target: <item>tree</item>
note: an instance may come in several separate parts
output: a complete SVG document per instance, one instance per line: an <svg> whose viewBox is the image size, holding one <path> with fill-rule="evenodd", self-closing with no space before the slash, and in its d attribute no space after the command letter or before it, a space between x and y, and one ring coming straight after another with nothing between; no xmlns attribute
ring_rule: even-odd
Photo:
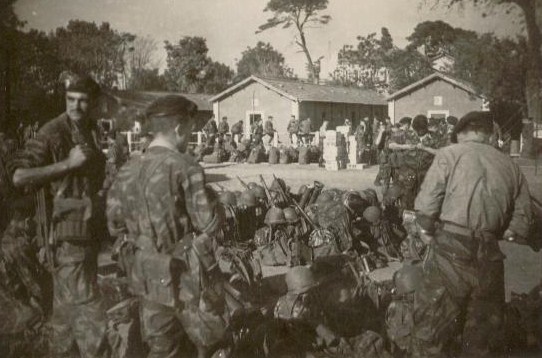
<svg viewBox="0 0 542 358"><path fill-rule="evenodd" d="M11 105L11 92L10 79L12 72L12 67L15 63L14 58L14 53L16 45L15 39L18 29L22 27L24 23L18 19L13 9L13 5L16 0L0 0L0 106L1 110L0 117L0 130L4 130L10 117Z"/></svg>
<svg viewBox="0 0 542 358"><path fill-rule="evenodd" d="M520 9L527 34L527 74L525 78L525 87L527 116L542 124L542 0L434 0L438 3L442 3L449 7L471 4L493 8L499 7L508 12L515 8ZM533 149L531 145L531 137L525 147L524 145L524 155L531 156Z"/></svg>
<svg viewBox="0 0 542 358"><path fill-rule="evenodd" d="M77 72L88 73L92 75L106 88L111 88L119 82L119 77L124 79L126 71L126 54L136 36L128 33L120 33L110 27L109 23L104 22L99 26L93 22L89 22L78 20L71 20L66 27L57 28L52 38L56 42L59 54L59 58L62 62L65 68Z"/></svg>
<svg viewBox="0 0 542 358"><path fill-rule="evenodd" d="M239 80L250 76L251 75L257 75L266 77L289 78L293 78L293 70L287 66L283 55L275 49L268 43L264 43L259 41L254 48L248 47L244 52L243 50L241 58L237 63L237 76Z"/></svg>
<svg viewBox="0 0 542 358"><path fill-rule="evenodd" d="M200 92L211 94L219 93L227 88L230 84L233 78L234 72L227 65L217 62L213 61L208 64L205 69L202 84L202 88Z"/></svg>
<svg viewBox="0 0 542 358"><path fill-rule="evenodd" d="M352 45L344 45L338 55L338 66L331 75L335 83L350 86L358 86L377 90L382 93L395 91L428 75L431 71L428 60L414 49L410 48L403 50L394 46L392 37L387 28L382 28L380 38L374 33L364 36L357 36L358 44L355 49Z"/></svg>
<svg viewBox="0 0 542 358"><path fill-rule="evenodd" d="M159 70L156 68L151 69L143 68L137 69L133 67L128 84L128 89L138 91L165 91L167 88L166 82L163 76L159 74Z"/></svg>
<svg viewBox="0 0 542 358"><path fill-rule="evenodd" d="M164 74L168 89L174 91L196 93L206 92L209 93L216 93L227 87L233 77L233 71L227 66L213 61L207 56L208 50L205 39L201 37L184 37L179 40L178 44L174 45L166 41L165 46L167 54L167 68Z"/></svg>
<svg viewBox="0 0 542 358"><path fill-rule="evenodd" d="M264 10L272 12L273 16L267 20L265 24L259 26L257 33L280 26L285 29L295 26L297 34L295 41L304 53L307 60L307 65L309 72L309 77L317 84L319 80L319 66L313 61L307 45L306 36L306 29L309 24L326 24L331 20L331 16L327 15L319 15L319 12L326 9L328 5L328 0L269 0Z"/></svg>

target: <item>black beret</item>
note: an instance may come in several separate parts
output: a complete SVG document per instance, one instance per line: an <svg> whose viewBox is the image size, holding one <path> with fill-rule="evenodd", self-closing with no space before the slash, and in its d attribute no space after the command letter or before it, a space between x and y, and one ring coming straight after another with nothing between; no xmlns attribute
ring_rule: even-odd
<svg viewBox="0 0 542 358"><path fill-rule="evenodd" d="M177 95L166 95L168 96L161 97L155 100L148 106L146 110L146 114L147 118L157 117L161 117L173 115L188 115L190 116L196 113L198 107L193 102L189 100L184 97Z"/></svg>
<svg viewBox="0 0 542 358"><path fill-rule="evenodd" d="M96 81L91 77L87 75L80 75L72 73L66 72L61 75L61 80L64 82L65 90L71 92L77 92L86 93L92 96L97 96L100 92L100 87Z"/></svg>
<svg viewBox="0 0 542 358"><path fill-rule="evenodd" d="M469 128L466 127L474 127L481 130L485 130L486 132L491 133L493 129L493 123L491 118L488 112L477 111L473 111L468 113L461 118L455 126L452 134L456 135Z"/></svg>

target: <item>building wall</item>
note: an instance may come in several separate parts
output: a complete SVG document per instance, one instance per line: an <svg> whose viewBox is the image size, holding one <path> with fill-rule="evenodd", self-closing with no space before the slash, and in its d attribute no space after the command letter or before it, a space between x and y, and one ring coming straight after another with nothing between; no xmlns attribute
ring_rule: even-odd
<svg viewBox="0 0 542 358"><path fill-rule="evenodd" d="M303 119L310 117L311 118L313 130L318 130L325 119L329 121L328 129L335 129L336 126L343 125L346 118L350 119L355 127L358 125L360 120L366 117L373 118L377 118L381 119L385 117L387 112L387 107L384 105L376 106L357 104L333 103L321 102L300 102L300 118Z"/></svg>
<svg viewBox="0 0 542 358"><path fill-rule="evenodd" d="M442 80L437 80L408 94L389 102L388 105L394 107L387 112L393 114L392 121L394 123L398 122L404 116L413 117L419 114L423 114L428 116L433 112L447 112L444 114L455 116L459 118L469 112L482 109L483 99L473 95ZM435 104L435 96L442 97L442 105Z"/></svg>
<svg viewBox="0 0 542 358"><path fill-rule="evenodd" d="M288 143L287 126L292 114L298 116L297 103L281 95L272 90L268 89L259 83L255 82L214 103L214 113L217 120L227 115L230 127L235 123L241 120L245 121L245 133L249 130L248 113L254 112L261 114L265 122L270 114L274 119L274 128L278 133L280 142Z"/></svg>

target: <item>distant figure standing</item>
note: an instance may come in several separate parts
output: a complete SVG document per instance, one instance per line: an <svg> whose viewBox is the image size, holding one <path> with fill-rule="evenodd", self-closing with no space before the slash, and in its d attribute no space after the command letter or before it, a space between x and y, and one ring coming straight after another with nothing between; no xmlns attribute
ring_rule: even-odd
<svg viewBox="0 0 542 358"><path fill-rule="evenodd" d="M228 120L226 116L224 116L221 121L218 127L218 131L219 137L223 139L229 131L230 130L229 127Z"/></svg>
<svg viewBox="0 0 542 358"><path fill-rule="evenodd" d="M306 146L310 144L310 138L312 126L311 120L308 116L306 119L301 122L299 134L301 138L302 143Z"/></svg>
<svg viewBox="0 0 542 358"><path fill-rule="evenodd" d="M264 127L264 131L267 136L269 136L268 143L269 144L271 144L273 141L275 133L275 130L273 124L273 118L272 116L268 116L268 120L265 122Z"/></svg>
<svg viewBox="0 0 542 358"><path fill-rule="evenodd" d="M240 143L241 137L243 133L243 127L244 123L243 120L241 120L236 123L232 125L231 129L231 133L235 143L238 145Z"/></svg>
<svg viewBox="0 0 542 358"><path fill-rule="evenodd" d="M258 142L260 142L262 138L264 130L263 131L262 119L258 119L252 124L251 133L253 137L253 141Z"/></svg>
<svg viewBox="0 0 542 358"><path fill-rule="evenodd" d="M213 115L209 120L203 128L203 132L205 133L207 146L213 146L218 132L218 128L215 120Z"/></svg>
<svg viewBox="0 0 542 358"><path fill-rule="evenodd" d="M287 129L288 132L290 137L290 141L292 145L292 146L296 147L298 144L299 123L300 122L296 119L295 115L291 115L291 118L288 124Z"/></svg>

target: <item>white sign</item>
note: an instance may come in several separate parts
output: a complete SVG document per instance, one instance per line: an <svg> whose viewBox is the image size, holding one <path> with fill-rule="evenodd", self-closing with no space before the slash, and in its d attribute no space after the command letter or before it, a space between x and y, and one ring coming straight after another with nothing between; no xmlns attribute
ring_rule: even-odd
<svg viewBox="0 0 542 358"><path fill-rule="evenodd" d="M434 105L437 106L442 106L443 104L443 97L441 96L434 96Z"/></svg>

